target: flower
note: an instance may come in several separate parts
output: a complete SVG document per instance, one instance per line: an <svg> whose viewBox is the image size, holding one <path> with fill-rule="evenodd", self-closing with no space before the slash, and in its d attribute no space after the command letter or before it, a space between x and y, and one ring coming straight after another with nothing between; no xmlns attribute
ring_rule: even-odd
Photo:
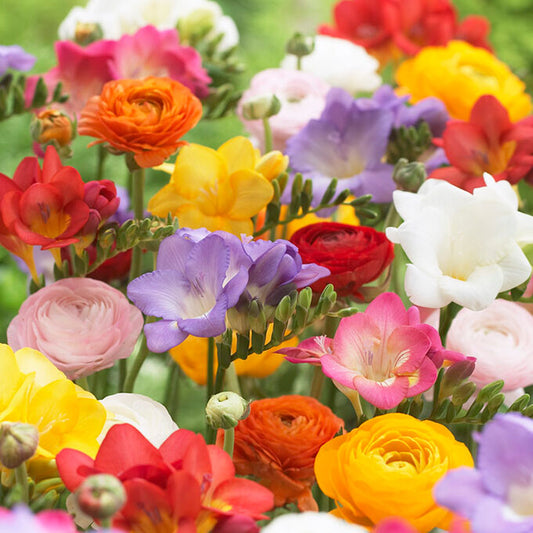
<svg viewBox="0 0 533 533"><path fill-rule="evenodd" d="M381 78L377 71L379 65L378 61L367 53L365 49L346 40L324 35L317 35L314 40L314 48L311 54L301 57L301 68L303 72L308 72L320 78L330 86L341 88L352 94L359 92L372 92L381 85ZM296 55L288 55L282 60L281 68L297 69Z"/></svg>
<svg viewBox="0 0 533 533"><path fill-rule="evenodd" d="M386 238L385 234L365 226L355 226L333 222L322 222L303 227L293 234L291 240L297 247L304 263L316 263L329 269L332 274L319 280L312 285L314 292L320 293L328 283L332 283L339 296L354 296L362 299L361 287L376 279L392 261L394 256L394 245Z"/></svg>
<svg viewBox="0 0 533 533"><path fill-rule="evenodd" d="M247 102L260 96L273 93L279 100L281 104L281 111L268 119L272 132L272 140L274 149L284 151L288 139L300 131L310 119L319 117L324 107L327 93L331 86L315 74L286 68L280 69L267 69L258 73L251 79L249 88L243 93L236 110L238 115L244 126L258 145L264 146L264 128L262 120L246 120L243 116L243 105Z"/></svg>
<svg viewBox="0 0 533 533"><path fill-rule="evenodd" d="M3 76L9 68L20 71L26 71L32 68L36 60L34 56L28 53L21 47L17 45L9 45L11 46L0 45L0 76Z"/></svg>
<svg viewBox="0 0 533 533"><path fill-rule="evenodd" d="M493 94L507 110L512 122L525 118L531 111L531 99L525 92L525 84L511 72L508 66L497 59L488 51L460 41L453 41L444 47L426 47L414 58L404 61L396 71L396 80L410 95L413 102L429 96L435 96L442 100L451 116L456 119L467 120L476 101L484 94ZM459 91L462 98L456 98Z"/></svg>
<svg viewBox="0 0 533 533"><path fill-rule="evenodd" d="M136 163L141 167L149 167L161 164L181 146L186 143L180 138L199 121L202 110L200 101L184 85L168 78L149 77L142 80L123 79L106 83L100 95L91 97L82 111L78 129L79 134L96 137L98 141L93 141L91 145L105 142L118 152L132 153Z"/></svg>
<svg viewBox="0 0 533 533"><path fill-rule="evenodd" d="M18 314L9 325L7 334L10 345L15 349L30 347L40 351L60 370L71 379L87 376L99 370L111 367L116 360L128 357L132 352L143 324L143 317L139 310L129 303L122 293L101 281L85 278L65 278L45 287L28 297L22 304Z"/></svg>
<svg viewBox="0 0 533 533"><path fill-rule="evenodd" d="M47 109L37 114L34 118L30 127L34 141L42 145L46 145L51 142L57 148L61 148L70 145L74 137L73 124L70 118L64 113L56 109Z"/></svg>
<svg viewBox="0 0 533 533"><path fill-rule="evenodd" d="M98 449L97 437L103 427L106 416L104 408L92 395L72 383L39 352L30 348L24 348L15 352L7 345L0 345L0 365L2 369L0 388L2 392L0 398L0 421L20 422L34 425L39 430L39 443L36 453L29 462L29 475L38 480L47 477L53 477L55 469L54 460L58 452L65 447L71 447L93 457Z"/></svg>
<svg viewBox="0 0 533 533"><path fill-rule="evenodd" d="M504 179L514 184L524 178L529 180L533 164L533 121L527 118L512 124L504 106L493 95L484 95L477 100L471 111L469 121L450 121L440 140L435 138L433 142L443 147L451 166L433 170L429 178L443 179L458 187L471 192L477 187L484 185L482 176L484 172L490 173L496 181Z"/></svg>
<svg viewBox="0 0 533 533"><path fill-rule="evenodd" d="M463 308L454 319L448 332L446 344L449 349L458 351L476 357L476 363L474 371L470 379L480 387L500 379L504 380L503 392L509 392L533 384L533 316L518 303L496 299L485 310L473 311Z"/></svg>
<svg viewBox="0 0 533 533"><path fill-rule="evenodd" d="M149 350L156 352L163 352L181 343L190 335L202 337L212 337L222 334L226 329L225 317L227 309L236 304L248 281L249 258L245 255L240 241L233 235L223 232L210 233L204 229L194 230L183 228L162 241L159 250L156 269L133 280L128 286L128 296L145 314L162 318L162 320L144 325Z"/></svg>
<svg viewBox="0 0 533 533"><path fill-rule="evenodd" d="M533 241L533 217L517 211L518 200L509 183L505 181L496 182L489 174L484 174L486 187L478 188L471 194L441 180L427 180L416 194L403 191L394 191L394 205L404 221L399 228L387 228L386 235L392 242L401 244L410 261L405 276L405 289L412 302L423 307L439 308L453 302L476 311L486 308L496 297L499 292L509 290L527 280L531 273L531 267L520 247Z"/></svg>
<svg viewBox="0 0 533 533"><path fill-rule="evenodd" d="M290 530L293 533L322 533L325 531L331 531L337 533L367 533L367 529L356 525L350 524L345 521L335 517L328 513L323 512L319 513L317 512L307 511L302 513L287 513L276 517L266 526L262 530L263 533L285 533Z"/></svg>
<svg viewBox="0 0 533 533"><path fill-rule="evenodd" d="M117 424L127 423L138 429L147 440L155 447L159 447L178 427L172 419L165 406L154 400L144 395L133 393L118 393L106 397L101 400L102 405L105 407L108 414L106 422L98 440L102 442L110 428Z"/></svg>
<svg viewBox="0 0 533 533"><path fill-rule="evenodd" d="M393 413L376 417L363 423L357 428L326 443L319 451L315 463L315 473L321 490L336 501L337 507L334 514L350 522L369 527L388 517L402 517L421 532L427 532L436 527L444 527L451 518L451 513L437 505L432 496L432 490L435 484L447 471L460 466L473 466L473 459L467 447L456 440L451 432L442 425L428 420L422 421L405 414Z"/></svg>
<svg viewBox="0 0 533 533"><path fill-rule="evenodd" d="M300 510L318 510L311 493L311 487L314 482L313 465L318 449L344 427L344 422L333 414L330 409L311 397L295 395L284 396L253 401L250 405L250 415L239 423L235 429L235 445L233 459L237 473L241 475L251 475L257 478L261 484L269 488L274 494L276 508L291 502L296 502Z"/></svg>
<svg viewBox="0 0 533 533"><path fill-rule="evenodd" d="M175 431L159 448L155 447L130 424L119 424L111 428L104 439L94 460L84 454L72 449L65 449L57 457L58 470L66 487L71 491L76 490L86 477L94 474L107 473L115 476L122 482L127 494L127 503L113 519L113 525L131 531L142 531L148 533L170 533L182 529L206 533L234 518L247 519L248 523L264 518L263 513L272 507L272 494L253 481L236 478L230 455L214 445L206 445L202 436L183 429Z"/></svg>
<svg viewBox="0 0 533 533"><path fill-rule="evenodd" d="M313 119L297 134L287 142L287 152L294 170L313 182L313 196L317 205L333 178L339 179L339 189L349 189L355 196L372 193L374 202L386 202L390 200L395 185L392 179L392 166L382 162L387 146L393 122L393 114L389 109L380 108L378 104L368 105L366 99L360 100L355 99L342 89L334 88L328 92L325 107L319 119Z"/></svg>
<svg viewBox="0 0 533 533"><path fill-rule="evenodd" d="M178 217L182 227L199 228L203 227L212 231L219 230L227 231L236 235L253 233L253 224L251 218L267 205L273 196L273 188L270 181L285 170L288 160L279 152L271 152L261 157L249 140L242 137L234 137L215 150L196 144L191 144L181 149L174 166L169 184L165 186L149 201L148 208L152 214L162 217L171 214Z"/></svg>
<svg viewBox="0 0 533 533"><path fill-rule="evenodd" d="M533 489L531 474L533 467L533 420L516 413L496 414L494 419L487 424L477 440L479 444L477 462L477 468L458 468L449 472L435 487L434 494L438 503L469 519L472 533L484 533L490 531L512 533L520 533L530 531L533 526L533 511L531 505L531 493Z"/></svg>

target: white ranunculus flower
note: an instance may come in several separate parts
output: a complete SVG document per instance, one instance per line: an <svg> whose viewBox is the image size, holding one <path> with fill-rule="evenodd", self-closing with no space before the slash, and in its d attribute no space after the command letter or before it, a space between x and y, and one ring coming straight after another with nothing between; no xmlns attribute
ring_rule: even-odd
<svg viewBox="0 0 533 533"><path fill-rule="evenodd" d="M487 308L500 292L510 290L528 279L531 273L531 267L520 247L533 242L533 217L518 211L518 200L510 184L506 181L496 181L488 174L484 174L486 186L475 189L472 194L458 188L445 181L433 179L427 180L416 194L403 191L395 191L393 197L395 207L404 221L398 228L387 228L386 235L392 242L400 244L411 262L407 267L405 278L405 290L411 301L417 306L439 308L453 302L475 311Z"/></svg>
<svg viewBox="0 0 533 533"><path fill-rule="evenodd" d="M172 419L166 408L158 402L144 395L132 393L119 393L108 396L101 400L108 413L108 417L101 433L98 439L99 443L103 440L108 431L113 425L126 423L130 424L140 431L146 439L150 441L155 447L159 447L173 432L179 429L176 423Z"/></svg>
<svg viewBox="0 0 533 533"><path fill-rule="evenodd" d="M380 63L362 47L354 44L346 40L318 34L315 38L315 48L312 53L302 58L301 69L320 78L333 87L340 87L353 94L362 91L373 91L381 85L382 81L377 71ZM288 55L282 60L281 67L288 69L296 69L296 56Z"/></svg>
<svg viewBox="0 0 533 533"><path fill-rule="evenodd" d="M368 533L367 529L361 526L349 523L330 514L323 512L304 512L302 513L291 513L282 515L275 518L266 526L262 529L262 533L285 533L289 531L292 533L321 533L325 532L340 533Z"/></svg>

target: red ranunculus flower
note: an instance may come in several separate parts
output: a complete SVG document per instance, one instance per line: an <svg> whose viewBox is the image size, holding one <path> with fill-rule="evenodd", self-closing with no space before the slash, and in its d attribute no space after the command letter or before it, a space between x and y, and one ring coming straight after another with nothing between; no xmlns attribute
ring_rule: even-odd
<svg viewBox="0 0 533 533"><path fill-rule="evenodd" d="M394 245L386 238L385 234L369 227L363 226L356 226L334 222L324 222L309 225L295 232L290 239L297 247L304 263L314 263L328 268L331 272L330 276L320 279L311 286L314 292L321 292L328 283L332 283L339 296L354 296L362 299L360 288L364 285L376 279L392 261L394 256Z"/></svg>
<svg viewBox="0 0 533 533"><path fill-rule="evenodd" d="M111 427L100 447L95 459L75 449L63 449L56 458L58 470L67 490L75 491L87 476L102 473L112 474L122 482L127 494L127 503L113 519L113 526L135 533L207 533L231 524L235 533L249 531L253 521L267 517L262 514L273 507L273 495L269 490L250 480L235 477L235 470L230 456L219 447L206 444L202 436L183 429L177 430L157 449L136 429L127 423Z"/></svg>

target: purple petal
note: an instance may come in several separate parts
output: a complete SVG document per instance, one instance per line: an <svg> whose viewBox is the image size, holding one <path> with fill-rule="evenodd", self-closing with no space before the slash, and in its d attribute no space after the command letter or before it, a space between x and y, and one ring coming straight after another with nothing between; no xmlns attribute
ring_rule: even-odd
<svg viewBox="0 0 533 533"><path fill-rule="evenodd" d="M8 46L0 46L0 76L4 74L8 67L19 71L25 71L29 70L34 66L36 59L34 56L28 53L21 47L17 45L12 45Z"/></svg>
<svg viewBox="0 0 533 533"><path fill-rule="evenodd" d="M450 471L437 483L434 489L434 497L438 504L450 509L454 512L465 517L470 518L474 515L476 508L484 498L489 495L485 491L479 471L472 468L462 467Z"/></svg>
<svg viewBox="0 0 533 533"><path fill-rule="evenodd" d="M479 502L471 519L471 528L473 532L492 533L531 533L533 530L533 517L519 515L513 512L509 508L503 501L495 497L487 496Z"/></svg>
<svg viewBox="0 0 533 533"><path fill-rule="evenodd" d="M157 353L162 353L178 345L186 339L188 334L180 329L175 320L163 320L153 323L149 323L144 326L144 330L146 337L148 349L152 352Z"/></svg>
<svg viewBox="0 0 533 533"><path fill-rule="evenodd" d="M214 337L223 333L226 329L225 318L228 307L227 297L223 293L217 300L213 308L207 313L199 317L187 319L178 320L179 327L184 331L191 335L199 337Z"/></svg>
<svg viewBox="0 0 533 533"><path fill-rule="evenodd" d="M378 164L373 168L364 170L357 178L354 182L349 184L347 188L356 196L360 196L368 194L372 194L372 201L379 203L387 203L392 201L392 194L397 187L392 178L393 166L386 164ZM346 188L342 183L341 181L341 187Z"/></svg>
<svg viewBox="0 0 533 533"><path fill-rule="evenodd" d="M183 275L185 275L185 264L190 252L195 245L195 241L177 233L164 239L161 243L157 258L157 270L174 270L178 271Z"/></svg>
<svg viewBox="0 0 533 533"><path fill-rule="evenodd" d="M330 270L328 268L312 263L308 264L303 264L302 268L298 274L294 277L293 281L297 289L301 288L306 287L312 284L316 281L331 274Z"/></svg>

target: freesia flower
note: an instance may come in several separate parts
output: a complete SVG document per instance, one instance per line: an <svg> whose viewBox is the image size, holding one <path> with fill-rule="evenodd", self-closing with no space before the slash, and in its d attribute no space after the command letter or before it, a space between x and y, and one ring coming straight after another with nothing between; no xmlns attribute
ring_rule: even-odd
<svg viewBox="0 0 533 533"><path fill-rule="evenodd" d="M420 323L419 310L414 306L406 311L399 296L389 292L380 295L372 301L364 313L359 313L342 319L334 338L316 337L303 341L297 348L287 348L280 350L293 363L305 362L320 365L324 373L331 378L339 389L350 398L356 393L372 404L383 409L389 409L398 405L404 398L414 396L430 388L437 376L437 370L445 360L463 360L463 355L443 349L437 331L429 325Z"/></svg>
<svg viewBox="0 0 533 533"><path fill-rule="evenodd" d="M280 112L268 119L272 132L273 149L285 151L287 140L301 130L307 123L311 119L319 117L325 105L326 95L330 88L328 83L315 74L284 68L279 69L267 69L258 73L251 79L249 88L244 92L237 107L236 111L245 128L252 136L257 145L264 146L264 127L261 119L253 120L248 120L243 117L243 105L250 100L268 94L273 94L279 99L281 106Z"/></svg>
<svg viewBox="0 0 533 533"><path fill-rule="evenodd" d="M405 414L394 413L379 416L365 422L357 428L326 443L319 451L315 463L315 473L321 490L335 500L337 507L334 514L348 521L369 527L388 517L401 517L421 532L427 532L436 527L446 527L451 518L451 513L437 505L432 495L433 486L450 470L462 466L473 466L473 460L468 448L462 443L456 441L452 433L442 425L428 420L422 421Z"/></svg>
<svg viewBox="0 0 533 533"><path fill-rule="evenodd" d="M169 213L179 218L181 226L195 228L206 228L211 231L222 230L236 235L253 233L253 224L251 218L267 205L273 196L273 188L270 181L285 170L288 160L279 152L270 152L262 157L249 140L243 137L234 137L215 150L196 144L191 144L183 148L176 159L169 184L165 186L149 201L148 210L155 215L165 218Z"/></svg>
<svg viewBox="0 0 533 533"><path fill-rule="evenodd" d="M476 358L476 365L470 379L480 387L500 379L504 380L503 392L510 392L533 384L533 316L518 303L497 299L482 311L473 311L463 308L454 319L447 335L446 344L449 349L458 351Z"/></svg>
<svg viewBox="0 0 533 533"><path fill-rule="evenodd" d="M490 531L512 533L525 533L533 529L533 511L531 504L533 457L533 421L517 413L499 414L486 425L478 440L477 468L458 468L449 472L435 487L434 494L438 503L469 519L472 533L485 533Z"/></svg>
<svg viewBox="0 0 533 533"><path fill-rule="evenodd" d="M163 352L183 342L189 334L201 337L212 337L222 334L226 329L225 319L227 309L236 304L248 281L248 272L251 262L242 249L242 245L238 238L225 232L210 233L204 229L196 230L180 229L173 235L163 240L159 249L156 269L137 278L128 284L128 296L145 314L162 318L162 320L144 325L149 349L155 352Z"/></svg>
<svg viewBox="0 0 533 533"><path fill-rule="evenodd" d="M478 188L471 194L441 180L427 180L416 194L403 191L394 191L394 202L396 209L404 221L399 228L387 228L386 233L390 241L401 244L410 261L405 276L405 289L412 302L423 307L439 308L453 302L476 311L486 308L496 297L499 292L509 290L527 280L531 273L531 267L520 247L533 241L533 217L517 211L518 200L510 184L505 181L496 182L489 174L484 174L486 187Z"/></svg>
<svg viewBox="0 0 533 533"><path fill-rule="evenodd" d="M500 61L488 51L460 41L452 41L445 47L430 46L423 49L416 57L404 61L396 71L396 81L411 97L411 102L417 102L424 97L434 96L442 100L451 116L456 119L467 120L475 103L481 95L488 94L494 95L507 110L511 121L518 121L531 113L531 100L525 91L525 84L513 74L507 65ZM461 93L461 98L457 98L457 93Z"/></svg>
<svg viewBox="0 0 533 533"><path fill-rule="evenodd" d="M28 53L21 47L17 45L9 45L11 46L0 45L0 77L4 75L9 68L20 71L26 71L32 68L36 60L34 56Z"/></svg>
<svg viewBox="0 0 533 533"><path fill-rule="evenodd" d="M363 47L354 44L347 40L325 35L317 35L314 40L314 48L311 54L302 57L301 64L302 71L311 73L325 81L329 86L341 88L352 94L359 92L372 92L381 85L381 78L377 72L379 65L378 61L367 53ZM288 55L282 60L281 68L297 69L296 55Z"/></svg>
<svg viewBox="0 0 533 533"><path fill-rule="evenodd" d="M177 530L207 532L223 526L226 521L238 519L249 526L255 520L266 518L263 513L272 507L273 500L271 492L251 480L235 478L235 471L229 455L217 446L206 444L202 436L183 429L175 431L159 448L155 447L130 424L119 424L111 428L104 439L94 460L77 450L65 449L57 457L58 470L66 487L71 491L75 491L87 476L99 473L107 473L115 476L122 482L127 494L127 503L113 519L113 525L131 531L142 531L148 533L173 533Z"/></svg>
<svg viewBox="0 0 533 533"><path fill-rule="evenodd" d="M329 531L337 533L368 533L367 529L363 527L351 524L328 513L307 511L302 513L287 513L276 517L266 526L262 530L263 533L285 533L290 530L293 533L322 533L325 531Z"/></svg>
<svg viewBox="0 0 533 533"><path fill-rule="evenodd" d="M39 352L30 348L24 348L15 352L7 345L0 345L1 385L0 408L1 416L0 421L22 422L36 426L39 432L39 443L36 454L29 462L29 471L33 478L38 480L48 477L53 477L55 470L54 460L58 452L65 447L71 447L93 457L98 449L97 438L104 424L106 416L104 407L89 393L74 384Z"/></svg>
<svg viewBox="0 0 533 533"><path fill-rule="evenodd" d="M103 282L87 278L65 278L45 287L28 297L23 303L18 314L9 325L7 334L10 345L15 349L30 347L40 351L60 370L71 379L87 376L99 370L111 367L116 360L128 357L132 352L143 325L143 316L137 308L130 304L121 292Z"/></svg>
<svg viewBox="0 0 533 533"><path fill-rule="evenodd" d="M117 424L127 423L139 430L142 434L153 446L158 447L175 431L179 429L176 423L172 419L165 406L149 397L140 394L132 393L118 393L105 397L101 401L108 413L106 422L98 440L102 442L110 428Z"/></svg>
<svg viewBox="0 0 533 533"><path fill-rule="evenodd" d="M251 475L274 493L276 508L291 502L296 502L300 510L319 510L311 493L311 487L314 482L313 466L318 449L344 427L344 422L333 414L330 409L311 397L295 395L284 396L253 401L250 406L250 415L239 423L235 429L235 445L233 459L237 473L241 475Z"/></svg>
<svg viewBox="0 0 533 533"><path fill-rule="evenodd" d="M471 193L476 187L483 186L483 173L488 172L498 181L504 179L514 184L524 178L529 180L533 164L533 122L529 117L515 123L510 122L508 111L493 95L484 95L477 100L471 111L469 121L449 121L441 139L434 139L434 143L443 147L451 166L433 170L429 178L443 179Z"/></svg>

